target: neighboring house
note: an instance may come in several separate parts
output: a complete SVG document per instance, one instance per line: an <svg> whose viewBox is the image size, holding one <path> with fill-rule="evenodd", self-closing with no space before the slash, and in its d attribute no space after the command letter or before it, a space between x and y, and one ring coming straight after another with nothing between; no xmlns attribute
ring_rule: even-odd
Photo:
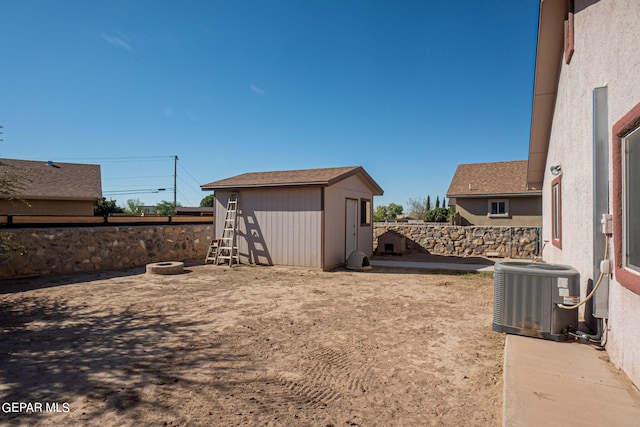
<svg viewBox="0 0 640 427"><path fill-rule="evenodd" d="M328 269L343 265L351 252L360 251L371 257L373 246L373 195L383 195L383 191L362 167L340 167L334 168L248 173L202 185L202 190L214 190L214 218L225 218L227 202L231 192L238 192L238 205L239 253L241 262L271 265L286 265ZM224 221L218 219L215 223L215 237L220 238Z"/></svg>
<svg viewBox="0 0 640 427"><path fill-rule="evenodd" d="M5 159L0 159L0 178L16 177L15 194L11 195L0 194L0 214L49 215L92 216L94 212L94 205L102 198L101 173L99 165ZM15 200L10 200L12 195Z"/></svg>
<svg viewBox="0 0 640 427"><path fill-rule="evenodd" d="M423 218L421 218L419 214L415 213L410 213L406 214L403 214L397 215L395 219L389 221L393 222L424 222Z"/></svg>
<svg viewBox="0 0 640 427"><path fill-rule="evenodd" d="M180 216L213 216L213 207L184 207L178 206L174 209L175 215Z"/></svg>
<svg viewBox="0 0 640 427"><path fill-rule="evenodd" d="M543 253L544 261L572 265L581 273L581 295L583 299L600 277L601 260L607 258L613 261L613 276L604 275L590 307L584 310L584 319L596 329L606 331L606 349L613 364L624 371L636 385L640 386L640 242L640 72L640 2L636 0L591 0L587 1L543 0L540 7L528 167L528 183L531 188L543 190L543 239L550 241ZM601 221L604 214L612 216L613 224L609 240L603 235Z"/></svg>
<svg viewBox="0 0 640 427"><path fill-rule="evenodd" d="M157 215L158 209L157 211L156 205L144 205L140 206L140 213L147 215Z"/></svg>
<svg viewBox="0 0 640 427"><path fill-rule="evenodd" d="M542 224L541 190L528 188L526 179L527 160L522 161L513 161L471 164L461 164L457 168L447 193L449 200L449 205L456 205L456 212L460 218L460 225L520 226L538 226Z"/></svg>

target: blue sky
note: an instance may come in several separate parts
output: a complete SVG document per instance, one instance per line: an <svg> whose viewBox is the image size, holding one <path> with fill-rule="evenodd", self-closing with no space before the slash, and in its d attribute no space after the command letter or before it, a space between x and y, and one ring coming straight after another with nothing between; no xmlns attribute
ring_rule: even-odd
<svg viewBox="0 0 640 427"><path fill-rule="evenodd" d="M101 164L104 195L123 205L129 197L150 204L173 199L173 155L178 155L177 199L184 206L197 205L205 194L198 185L246 172L362 165L386 192L374 204L400 203L406 207L408 198L443 197L458 164L527 159L539 0L425 0L419 1L307 0L56 1L0 0L0 124L3 128L0 157L34 160ZM148 189L167 188L166 192L150 193ZM115 193L141 190L140 194Z"/></svg>

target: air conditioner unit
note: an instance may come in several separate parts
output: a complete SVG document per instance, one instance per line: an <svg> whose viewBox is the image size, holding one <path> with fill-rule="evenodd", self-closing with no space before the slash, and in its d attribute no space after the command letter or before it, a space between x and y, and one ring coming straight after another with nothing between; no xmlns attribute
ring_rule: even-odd
<svg viewBox="0 0 640 427"><path fill-rule="evenodd" d="M566 340L568 336L565 332L568 328L578 328L578 309L568 310L560 308L556 304L573 304L579 296L580 288L580 274L574 268L564 265L540 263L508 262L497 262L494 267L494 310L493 327L494 331L560 341Z"/></svg>

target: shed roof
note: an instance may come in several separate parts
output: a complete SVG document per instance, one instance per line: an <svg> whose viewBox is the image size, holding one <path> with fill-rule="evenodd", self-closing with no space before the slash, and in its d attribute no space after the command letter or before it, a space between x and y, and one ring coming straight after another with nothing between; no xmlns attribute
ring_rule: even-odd
<svg viewBox="0 0 640 427"><path fill-rule="evenodd" d="M230 189L259 188L290 187L311 186L327 186L332 185L351 176L359 174L369 185L373 191L373 195L383 195L383 190L369 175L361 166L344 167L279 171L261 172L251 172L212 182L201 186L203 190Z"/></svg>
<svg viewBox="0 0 640 427"><path fill-rule="evenodd" d="M447 197L478 197L512 195L537 195L541 194L541 190L529 190L527 184L527 160L514 161L468 164L460 164L457 168L447 193Z"/></svg>
<svg viewBox="0 0 640 427"><path fill-rule="evenodd" d="M87 164L65 163L9 159L0 159L0 179L9 176L14 176L17 181L15 196L25 199L87 200L96 200L102 198L101 175L100 165Z"/></svg>

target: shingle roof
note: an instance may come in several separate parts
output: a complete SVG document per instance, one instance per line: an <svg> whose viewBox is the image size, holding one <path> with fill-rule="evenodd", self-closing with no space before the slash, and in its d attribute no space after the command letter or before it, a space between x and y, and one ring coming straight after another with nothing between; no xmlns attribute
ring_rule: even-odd
<svg viewBox="0 0 640 427"><path fill-rule="evenodd" d="M460 164L457 168L447 193L447 197L460 197L467 196L471 197L480 196L503 195L532 195L541 194L541 190L529 190L527 186L527 160L521 161L514 161L468 164Z"/></svg>
<svg viewBox="0 0 640 427"><path fill-rule="evenodd" d="M376 195L382 195L383 191L379 186L366 172L362 167L358 166L345 167L296 170L246 173L206 184L200 186L204 190L252 188L304 186L328 186L359 173L368 182Z"/></svg>
<svg viewBox="0 0 640 427"><path fill-rule="evenodd" d="M7 175L17 176L19 188L16 195L25 199L89 200L96 200L102 197L100 165L67 163L60 163L54 162L49 166L48 162L10 159L0 159L0 177Z"/></svg>

